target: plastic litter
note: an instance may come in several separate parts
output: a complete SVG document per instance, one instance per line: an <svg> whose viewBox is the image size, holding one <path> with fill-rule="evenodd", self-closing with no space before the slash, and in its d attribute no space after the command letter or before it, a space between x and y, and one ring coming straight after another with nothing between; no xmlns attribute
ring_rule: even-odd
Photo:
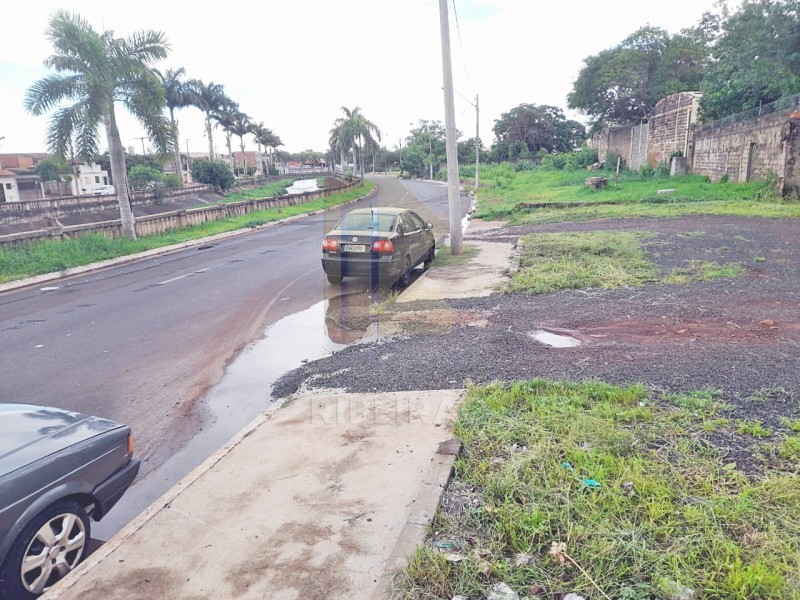
<svg viewBox="0 0 800 600"><path fill-rule="evenodd" d="M594 479L588 478L582 478L577 475L572 465L568 462L564 462L561 466L572 474L575 479L582 484L584 488L598 488L603 485Z"/></svg>

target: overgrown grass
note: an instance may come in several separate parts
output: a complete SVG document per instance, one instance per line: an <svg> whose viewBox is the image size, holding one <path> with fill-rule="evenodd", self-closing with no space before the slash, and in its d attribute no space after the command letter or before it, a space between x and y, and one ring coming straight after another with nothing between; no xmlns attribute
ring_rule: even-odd
<svg viewBox="0 0 800 600"><path fill-rule="evenodd" d="M286 188L291 186L296 179L294 178L288 178L277 181L268 183L260 187L248 190L241 190L225 195L220 202L225 203L247 200L269 198L286 194Z"/></svg>
<svg viewBox="0 0 800 600"><path fill-rule="evenodd" d="M800 488L796 474L778 470L764 473L761 479L751 481L725 460L725 451L705 442L703 424L721 409L704 391L694 400L688 395L671 403L650 395L644 386L617 387L599 382L576 384L537 380L469 389L454 430L463 443L463 454L457 459L455 485L460 490L434 517L427 545L418 549L398 581L400 598L484 598L495 583L506 582L522 597L553 597L558 593L574 592L588 598L601 598L595 584L610 598L640 599L676 597L675 589L694 590L694 596L709 599L787 599L800 597ZM561 542L572 561L560 561L549 552L554 542ZM781 448L787 455L796 452L796 444L783 440Z"/></svg>
<svg viewBox="0 0 800 600"><path fill-rule="evenodd" d="M703 176L693 175L659 178L645 177L633 172L622 172L618 185L614 184L612 173L606 172L536 170L517 172L509 164L486 166L483 175L484 186L478 191L478 203L475 216L480 218L508 220L510 224L537 224L606 218L643 217L664 217L691 214L713 214L800 218L800 203L780 200L773 195L770 182L751 182L739 184L727 182L713 183ZM519 207L519 203L579 203L587 206L524 209ZM591 175L601 175L609 178L609 184L605 189L596 190L585 185L584 180ZM673 189L677 191L665 194L657 194L659 189Z"/></svg>
<svg viewBox="0 0 800 600"><path fill-rule="evenodd" d="M149 236L142 237L136 241L125 239L109 239L97 234L86 235L76 239L61 241L41 241L0 249L0 283L46 273L55 272L92 263L239 229L258 226L288 217L335 206L359 198L374 188L374 184L366 181L363 186L298 205L255 212L242 216L206 222L200 225Z"/></svg>
<svg viewBox="0 0 800 600"><path fill-rule="evenodd" d="M646 254L640 245L640 240L651 235L644 233L595 231L591 232L533 234L522 237L523 249L520 259L520 269L502 288L508 292L545 293L563 289L610 288L629 286L635 287L658 281L673 284L684 284L715 279L736 277L745 272L742 266L734 263L726 264L696 260L690 262L686 267L674 269L664 277L660 276L658 267L647 259Z"/></svg>

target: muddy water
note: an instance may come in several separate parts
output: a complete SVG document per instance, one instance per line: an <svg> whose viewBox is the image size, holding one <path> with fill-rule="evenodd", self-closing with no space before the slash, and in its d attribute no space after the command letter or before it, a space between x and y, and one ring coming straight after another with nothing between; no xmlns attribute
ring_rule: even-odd
<svg viewBox="0 0 800 600"><path fill-rule="evenodd" d="M555 333L545 330L539 329L529 333L529 336L539 342L553 347L562 348L575 347L581 345L582 342L578 339L569 335Z"/></svg>
<svg viewBox="0 0 800 600"><path fill-rule="evenodd" d="M327 301L323 301L302 312L291 315L268 327L263 338L249 346L228 367L221 381L207 393L202 403L206 412L203 429L183 448L157 468L135 483L105 519L93 525L93 537L102 540L109 538L226 442L257 415L272 405L271 388L273 383L287 371L300 367L307 361L319 359L347 346L332 340L326 324Z"/></svg>

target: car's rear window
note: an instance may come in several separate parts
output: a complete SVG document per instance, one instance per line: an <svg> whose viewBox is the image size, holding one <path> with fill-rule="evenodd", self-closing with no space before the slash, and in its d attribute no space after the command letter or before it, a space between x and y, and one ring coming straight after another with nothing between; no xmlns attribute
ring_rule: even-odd
<svg viewBox="0 0 800 600"><path fill-rule="evenodd" d="M392 215L373 213L362 213L354 214L350 213L344 217L335 228L337 230L358 230L362 231L367 230L388 232L392 230L392 226L396 217Z"/></svg>

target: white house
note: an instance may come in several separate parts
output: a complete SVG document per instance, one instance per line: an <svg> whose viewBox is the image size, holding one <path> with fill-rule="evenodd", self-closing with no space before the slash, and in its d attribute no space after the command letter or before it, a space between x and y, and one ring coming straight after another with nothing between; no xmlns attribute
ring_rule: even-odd
<svg viewBox="0 0 800 600"><path fill-rule="evenodd" d="M5 169L0 168L0 203L9 202L20 202L20 197L16 182L16 177L15 173Z"/></svg>
<svg viewBox="0 0 800 600"><path fill-rule="evenodd" d="M107 171L103 170L98 164L92 163L81 163L77 165L79 178L70 182L72 194L77 196L79 191L81 195L91 194L95 189L110 183Z"/></svg>

